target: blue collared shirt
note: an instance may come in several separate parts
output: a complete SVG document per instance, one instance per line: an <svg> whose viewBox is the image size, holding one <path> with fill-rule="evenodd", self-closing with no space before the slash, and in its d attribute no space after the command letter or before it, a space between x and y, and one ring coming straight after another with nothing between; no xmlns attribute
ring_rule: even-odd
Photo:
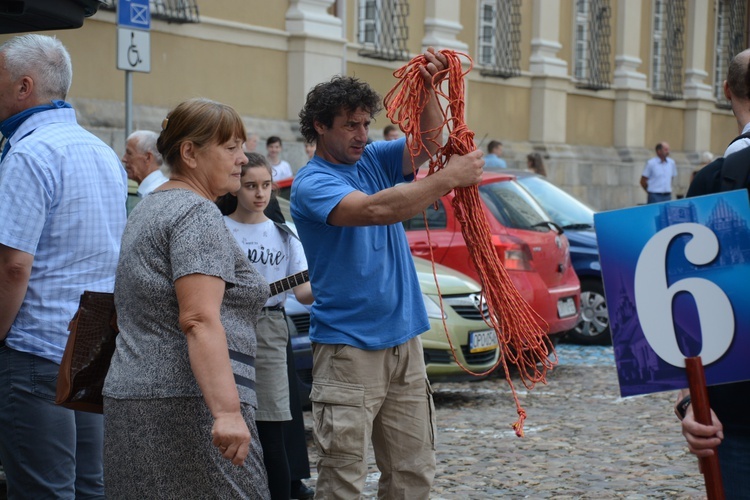
<svg viewBox="0 0 750 500"><path fill-rule="evenodd" d="M7 345L16 350L33 354L59 363L67 340L67 327L78 306L80 295L84 290L112 291L122 235L126 220L127 176L115 152L103 142L77 124L74 109L56 109L37 113L28 118L12 136L10 149L0 166L0 244L34 255L27 293L6 340Z"/></svg>

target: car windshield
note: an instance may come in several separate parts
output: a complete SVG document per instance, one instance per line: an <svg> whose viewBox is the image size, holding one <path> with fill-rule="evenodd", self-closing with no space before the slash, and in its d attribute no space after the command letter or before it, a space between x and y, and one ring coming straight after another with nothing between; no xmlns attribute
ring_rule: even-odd
<svg viewBox="0 0 750 500"><path fill-rule="evenodd" d="M502 181L479 185L480 196L495 218L505 226L518 229L541 231L547 231L551 228L544 223L550 220L549 216L545 213L541 206L534 200L532 196L514 181Z"/></svg>
<svg viewBox="0 0 750 500"><path fill-rule="evenodd" d="M574 197L543 178L535 176L518 177L518 182L527 189L555 222L564 229L583 229L593 227L595 211Z"/></svg>

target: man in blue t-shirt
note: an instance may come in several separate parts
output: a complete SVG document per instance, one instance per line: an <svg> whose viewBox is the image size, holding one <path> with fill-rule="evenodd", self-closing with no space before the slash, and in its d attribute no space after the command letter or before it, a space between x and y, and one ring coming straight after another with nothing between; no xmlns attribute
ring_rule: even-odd
<svg viewBox="0 0 750 500"><path fill-rule="evenodd" d="M317 143L316 155L297 175L291 192L291 211L307 257L315 301L312 308L310 336L313 343L313 386L312 393L315 440L318 450L316 494L324 498L359 498L367 473L366 452L370 435L381 476L379 483L379 498L428 498L435 471L435 423L430 388L426 376L422 348L417 336L429 327L419 284L401 221L417 215L451 189L473 185L480 182L483 163L481 151L452 157L444 169L414 183L412 162L406 138L367 144L369 123L382 107L380 97L369 85L354 78L338 76L312 89L300 114L301 132L307 141ZM413 164L420 165L436 150L443 118L431 89L432 98L420 117L423 136L429 148ZM446 57L429 48L424 54L427 64L420 69L427 90L433 76L446 67Z"/></svg>

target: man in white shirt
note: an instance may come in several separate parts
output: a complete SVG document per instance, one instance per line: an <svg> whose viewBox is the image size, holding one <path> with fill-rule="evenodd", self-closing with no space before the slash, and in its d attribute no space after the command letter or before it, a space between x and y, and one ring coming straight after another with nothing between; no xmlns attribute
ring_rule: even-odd
<svg viewBox="0 0 750 500"><path fill-rule="evenodd" d="M677 174L676 166L674 161L668 157L670 152L669 144L665 142L661 142L656 145L656 156L652 158L646 163L642 176L640 180L640 184L647 193L647 203L657 203L671 200L672 180Z"/></svg>
<svg viewBox="0 0 750 500"><path fill-rule="evenodd" d="M169 179L159 170L164 162L156 146L158 135L154 132L146 130L137 130L129 135L126 142L126 150L121 160L129 178L139 183L137 193L139 197L144 197Z"/></svg>
<svg viewBox="0 0 750 500"><path fill-rule="evenodd" d="M258 139L259 139L258 134L254 133L248 133L246 143L245 141L244 148L245 152L254 152L256 151Z"/></svg>

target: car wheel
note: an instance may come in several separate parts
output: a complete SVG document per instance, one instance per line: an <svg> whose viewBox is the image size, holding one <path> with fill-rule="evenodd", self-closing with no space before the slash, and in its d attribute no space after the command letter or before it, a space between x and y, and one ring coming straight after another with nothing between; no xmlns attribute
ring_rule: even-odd
<svg viewBox="0 0 750 500"><path fill-rule="evenodd" d="M581 314L579 322L576 327L568 332L567 339L572 342L585 345L611 345L611 337L607 306L605 300L603 285L601 280L581 280Z"/></svg>

